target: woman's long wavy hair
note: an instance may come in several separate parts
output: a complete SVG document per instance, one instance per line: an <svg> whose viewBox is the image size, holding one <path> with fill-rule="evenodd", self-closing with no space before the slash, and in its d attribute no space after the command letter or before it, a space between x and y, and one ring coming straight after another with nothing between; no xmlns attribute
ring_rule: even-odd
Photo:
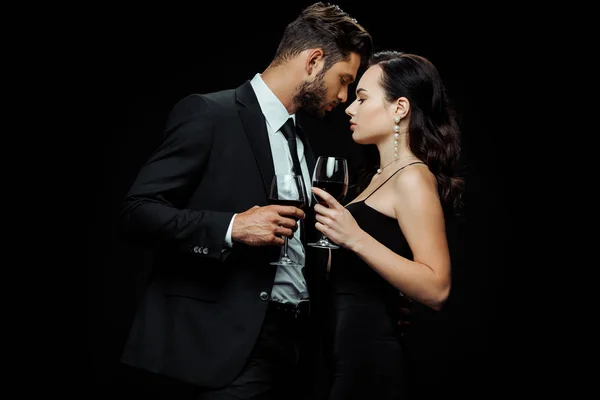
<svg viewBox="0 0 600 400"><path fill-rule="evenodd" d="M387 102L394 102L401 97L406 97L411 104L408 131L408 145L413 154L424 162L437 179L439 194L443 204L455 209L460 206L463 180L458 174L461 151L460 142L460 132L455 112L450 103L437 68L426 58L418 55L395 51L381 51L374 54L369 61L368 66L379 65L383 71L380 83L385 93ZM369 184L379 158L367 153L365 171L370 171L363 175L357 194Z"/></svg>

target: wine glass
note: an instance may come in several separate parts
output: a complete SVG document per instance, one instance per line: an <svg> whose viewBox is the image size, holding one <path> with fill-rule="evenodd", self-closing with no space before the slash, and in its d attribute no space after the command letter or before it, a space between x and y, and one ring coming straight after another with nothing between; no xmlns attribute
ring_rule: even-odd
<svg viewBox="0 0 600 400"><path fill-rule="evenodd" d="M348 188L348 167L346 158L336 157L330 157L320 156L317 160L313 174L312 183L312 187L317 187L327 192L340 202L345 198ZM330 242L324 233L321 238L316 242L307 244L312 247L331 249L337 249L340 247ZM322 199L313 193L315 200L320 204L327 207L327 203Z"/></svg>
<svg viewBox="0 0 600 400"><path fill-rule="evenodd" d="M269 198L269 204L273 204L289 206L290 205L304 210L307 204L305 193L304 181L302 175L284 174L280 174L273 177L270 189ZM270 263L271 265L292 266L298 266L288 255L288 237L284 237L284 245L278 260Z"/></svg>

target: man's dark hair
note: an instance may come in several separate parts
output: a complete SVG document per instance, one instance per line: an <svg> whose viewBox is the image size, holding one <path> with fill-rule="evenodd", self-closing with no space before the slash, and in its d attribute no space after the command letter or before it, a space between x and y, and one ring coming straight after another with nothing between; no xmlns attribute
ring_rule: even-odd
<svg viewBox="0 0 600 400"><path fill-rule="evenodd" d="M350 53L360 54L362 66L366 63L372 55L373 47L371 35L355 19L351 17L338 6L326 3L318 2L304 9L294 21L287 25L275 55L274 65L299 54L306 49L321 48L324 52L325 63L323 71L327 71L335 63L349 59Z"/></svg>

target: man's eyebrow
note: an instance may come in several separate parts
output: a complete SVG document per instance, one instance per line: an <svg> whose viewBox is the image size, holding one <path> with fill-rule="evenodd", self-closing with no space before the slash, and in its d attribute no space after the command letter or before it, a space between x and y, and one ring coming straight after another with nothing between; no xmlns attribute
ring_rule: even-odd
<svg viewBox="0 0 600 400"><path fill-rule="evenodd" d="M343 75L343 78L349 82L347 83L353 83L355 79L351 74L350 74L347 73Z"/></svg>

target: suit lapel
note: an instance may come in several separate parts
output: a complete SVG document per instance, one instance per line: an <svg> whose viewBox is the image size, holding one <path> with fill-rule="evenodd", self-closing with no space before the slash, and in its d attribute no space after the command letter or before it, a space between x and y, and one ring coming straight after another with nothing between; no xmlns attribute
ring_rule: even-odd
<svg viewBox="0 0 600 400"><path fill-rule="evenodd" d="M275 173L272 154L265 119L256 97L249 81L248 81L236 89L236 98L241 106L239 113L242 122L245 128L246 134L252 148L262 176L265 191L268 195L272 178ZM315 165L315 156L307 137L301 125L297 123L297 133L304 145L304 152L310 177L312 177Z"/></svg>
<svg viewBox="0 0 600 400"><path fill-rule="evenodd" d="M272 179L275 172L274 167L270 143L268 137L268 133L264 116L249 81L236 89L236 97L238 101L242 106L239 111L240 117L260 171L264 186L265 192L268 196Z"/></svg>
<svg viewBox="0 0 600 400"><path fill-rule="evenodd" d="M273 175L275 174L273 159L265 119L256 97L249 81L248 81L236 89L236 99L240 105L239 114L252 149L261 174L264 186L265 192L268 196ZM311 146L301 126L297 124L297 132L304 145L304 151L308 169L311 178L313 173L315 165L315 157ZM314 213L311 206L307 211L308 224L303 220L301 221L302 227L302 242L306 245L307 240L310 236L306 229L311 227L310 231L317 231L314 227ZM308 270L313 269L324 272L324 268L305 268L301 270L306 279L309 289L314 292L313 285L313 281L319 281L312 277ZM306 194L310 196L312 192Z"/></svg>
<svg viewBox="0 0 600 400"><path fill-rule="evenodd" d="M275 173L273 159L265 119L256 97L249 81L236 89L236 99L240 105L239 114L252 149L261 174L266 195L268 196L272 179ZM305 157L309 173L309 179L312 179L312 175L315 167L315 156L306 134L300 124L297 124L296 131L304 146ZM309 225L313 231L314 219L312 207L307 210L309 223L302 226ZM310 236L306 230L302 228L302 241L305 243ZM308 191L307 196L311 196L312 192Z"/></svg>

